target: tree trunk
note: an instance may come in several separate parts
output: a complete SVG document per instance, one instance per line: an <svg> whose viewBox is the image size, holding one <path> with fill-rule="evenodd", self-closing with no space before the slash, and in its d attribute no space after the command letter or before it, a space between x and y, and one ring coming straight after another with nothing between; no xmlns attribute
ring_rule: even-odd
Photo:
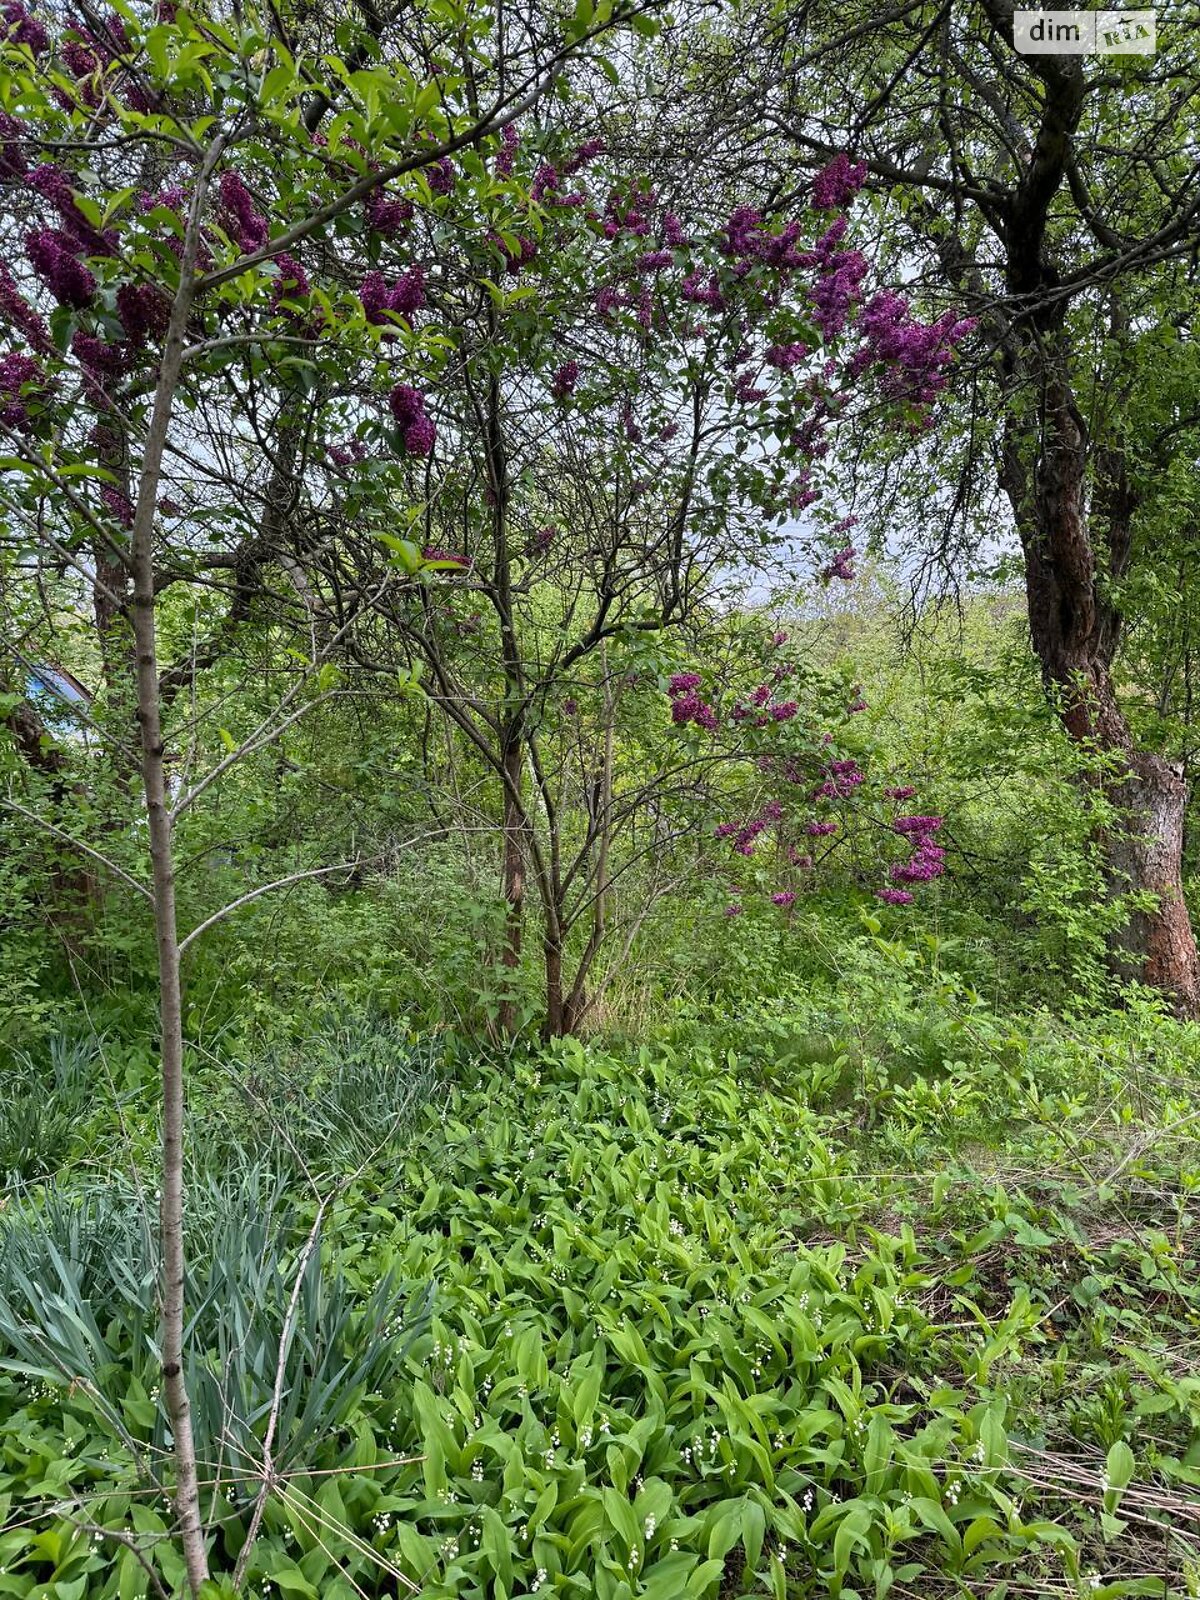
<svg viewBox="0 0 1200 1600"><path fill-rule="evenodd" d="M1114 759L1101 781L1123 821L1102 836L1110 898L1143 891L1158 897L1155 910L1131 911L1126 924L1110 936L1110 966L1119 979L1142 981L1164 991L1181 1017L1200 1016L1200 960L1182 889L1182 850L1186 787L1161 757L1137 749L1111 680L1111 666L1123 622L1096 576L1095 534L1103 529L1109 577L1119 580L1128 558L1131 519L1137 502L1125 475L1123 453L1110 447L1093 451L1096 484L1089 516L1086 492L1088 458L1086 428L1074 402L1062 350L1047 342L1025 356L1041 387L1037 416L1012 414L1005 427L1000 480L1012 506L1023 547L1031 638L1048 690L1055 694L1067 734L1082 747Z"/></svg>
<svg viewBox="0 0 1200 1600"><path fill-rule="evenodd" d="M1112 788L1111 797L1121 811L1123 825L1106 840L1112 890L1147 890L1159 897L1155 911L1134 911L1110 942L1113 969L1125 979L1140 980L1170 994L1177 1011L1188 1018L1200 1015L1200 971L1195 940L1180 885L1187 786L1167 762L1152 753L1134 752L1129 756L1127 777Z"/></svg>
<svg viewBox="0 0 1200 1600"><path fill-rule="evenodd" d="M567 1030L563 985L563 949L561 939L552 933L547 935L544 944L545 976L545 1018L543 1026L543 1034L546 1039L561 1038Z"/></svg>
<svg viewBox="0 0 1200 1600"><path fill-rule="evenodd" d="M499 1027L504 1034L511 1035L516 1031L516 997L513 991L521 966L524 922L525 866L522 835L524 822L521 801L523 774L522 746L519 737L511 737L504 751L505 789L503 799L502 864L502 892L506 907L502 964L505 989L499 1008Z"/></svg>
<svg viewBox="0 0 1200 1600"><path fill-rule="evenodd" d="M563 1033L574 1033L590 1006L586 986L591 967L607 936L612 888L610 881L609 858L612 835L612 813L614 762L614 730L615 708L608 668L607 646L602 646L604 735L600 769L593 790L593 823L597 837L597 856L594 877L594 901L591 931L581 956L571 988L563 1007Z"/></svg>
<svg viewBox="0 0 1200 1600"><path fill-rule="evenodd" d="M162 1109L162 1159L160 1211L161 1295L161 1352L164 1394L171 1426L176 1473L175 1498L178 1527L190 1590L196 1596L209 1576L189 1397L183 1365L186 1265L184 1241L184 1057L180 957L176 912L172 816L167 800L156 638L154 532L162 464L183 357L184 339L192 304L195 265L207 188L225 141L220 135L209 148L194 187L180 270L144 450L130 541L137 704L153 883L154 922L158 955Z"/></svg>

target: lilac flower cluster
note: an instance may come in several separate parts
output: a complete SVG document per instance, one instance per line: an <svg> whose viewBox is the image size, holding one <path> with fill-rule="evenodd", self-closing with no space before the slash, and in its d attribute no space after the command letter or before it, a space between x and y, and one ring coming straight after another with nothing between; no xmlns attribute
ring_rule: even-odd
<svg viewBox="0 0 1200 1600"><path fill-rule="evenodd" d="M5 0L0 6L0 38L11 45L26 46L36 59L49 49L49 36L43 24L36 18L17 0Z"/></svg>
<svg viewBox="0 0 1200 1600"><path fill-rule="evenodd" d="M614 242L624 234L634 237L645 237L651 232L651 225L646 212L656 201L656 193L651 190L634 192L627 202L618 191L614 190L607 197L601 228L604 237Z"/></svg>
<svg viewBox="0 0 1200 1600"><path fill-rule="evenodd" d="M737 723L749 720L753 726L763 727L775 723L783 723L791 720L799 713L799 704L795 700L773 701L774 690L771 685L761 684L748 696L748 702L737 702L731 712L731 720ZM774 676L777 685L789 674L777 670ZM786 634L781 637L786 641Z"/></svg>
<svg viewBox="0 0 1200 1600"><path fill-rule="evenodd" d="M704 731L712 732L716 730L718 723L712 707L696 694L677 698L672 704L672 722L680 726L693 723Z"/></svg>
<svg viewBox="0 0 1200 1600"><path fill-rule="evenodd" d="M21 432L27 431L30 425L27 398L44 399L46 391L44 375L37 361L31 356L13 352L0 357L0 425Z"/></svg>
<svg viewBox="0 0 1200 1600"><path fill-rule="evenodd" d="M436 426L426 413L424 396L417 390L409 385L399 384L390 393L389 404L398 426L402 433L405 449L409 454L420 457L427 456L431 451L436 439Z"/></svg>
<svg viewBox="0 0 1200 1600"><path fill-rule="evenodd" d="M836 579L847 581L853 580L856 575L853 562L859 552L851 544L838 551L823 570L822 579L826 582Z"/></svg>
<svg viewBox="0 0 1200 1600"><path fill-rule="evenodd" d="M754 404L766 398L769 391L756 386L754 378L749 374L744 373L739 375L735 382L734 389L735 397L740 401L747 404Z"/></svg>
<svg viewBox="0 0 1200 1600"><path fill-rule="evenodd" d="M773 344L766 350L764 358L768 365L780 371L789 371L806 359L809 353L808 346L800 341L787 344Z"/></svg>
<svg viewBox="0 0 1200 1600"><path fill-rule="evenodd" d="M406 318L425 307L425 289L423 269L417 264L405 271L390 287L382 272L376 270L368 274L360 287L359 296L368 322L377 325L387 325L393 313Z"/></svg>
<svg viewBox="0 0 1200 1600"><path fill-rule="evenodd" d="M124 20L113 11L91 26L85 26L77 20L70 23L70 31L59 45L62 59L75 81L75 98L94 109L100 105L107 86L103 82L103 73L121 57L131 56L131 44ZM152 100L128 66L121 76L121 91L129 105L138 112L145 113L152 109ZM54 90L55 97L65 109L73 109L75 101L71 95L61 90Z"/></svg>
<svg viewBox="0 0 1200 1600"><path fill-rule="evenodd" d="M99 107L101 96L98 80L102 64L100 58L83 42L87 31L77 27L77 37L66 37L60 44L61 58L68 71L75 80L78 99L92 109ZM74 108L74 98L62 90L58 90L55 97L63 108L69 110Z"/></svg>
<svg viewBox="0 0 1200 1600"><path fill-rule="evenodd" d="M578 148L574 156L564 165L563 170L566 175L573 175L605 151L605 140L600 137L594 137L583 142Z"/></svg>
<svg viewBox="0 0 1200 1600"><path fill-rule="evenodd" d="M503 257L505 272L511 275L517 275L526 264L537 257L537 241L523 234L510 243L497 232L490 232L487 236L487 240Z"/></svg>
<svg viewBox="0 0 1200 1600"><path fill-rule="evenodd" d="M284 301L293 301L305 298L310 292L310 284L305 270L297 260L289 254L283 252L275 258L275 265L279 269L272 288L272 307L277 311Z"/></svg>
<svg viewBox="0 0 1200 1600"><path fill-rule="evenodd" d="M888 872L894 886L876 890L877 897L889 905L912 904L913 896L909 890L894 885L915 885L931 881L945 873L945 850L936 842L935 835L943 823L943 817L930 815L901 816L893 820L891 828L909 841L912 853L907 861L893 864ZM885 791L891 798L908 798L914 791L911 786L899 786Z"/></svg>
<svg viewBox="0 0 1200 1600"><path fill-rule="evenodd" d="M811 413L791 435L791 443L799 452L810 460L822 460L830 449L825 434L829 413L828 404L821 399L815 404Z"/></svg>
<svg viewBox="0 0 1200 1600"><path fill-rule="evenodd" d="M826 798L837 799L848 798L865 780L865 776L859 768L857 761L851 758L829 762L822 769L824 776L823 781L813 791L813 798Z"/></svg>
<svg viewBox="0 0 1200 1600"><path fill-rule="evenodd" d="M21 143L22 128L19 122L7 112L0 110L0 179L19 181L27 172L27 163Z"/></svg>
<svg viewBox="0 0 1200 1600"><path fill-rule="evenodd" d="M54 347L44 320L25 300L7 269L0 263L0 321L20 331L30 346L42 354L53 354Z"/></svg>
<svg viewBox="0 0 1200 1600"><path fill-rule="evenodd" d="M894 819L892 825L893 831L917 839L934 833L939 830L944 820L941 816L907 816Z"/></svg>
<svg viewBox="0 0 1200 1600"><path fill-rule="evenodd" d="M902 801L912 798L917 792L916 787L911 785L903 785L884 789L885 796L897 801Z"/></svg>
<svg viewBox="0 0 1200 1600"><path fill-rule="evenodd" d="M842 209L862 187L868 173L865 163L852 164L848 156L843 152L835 156L827 166L814 178L812 186L812 206L818 210Z"/></svg>
<svg viewBox="0 0 1200 1600"><path fill-rule="evenodd" d="M52 163L44 163L28 174L24 181L51 204L58 216L64 232L58 236L64 248L77 255L84 254L111 256L117 254L118 240L114 230L97 230L78 206L71 180L63 170Z"/></svg>
<svg viewBox="0 0 1200 1600"><path fill-rule="evenodd" d="M508 123L501 132L501 148L496 156L494 165L496 173L503 177L512 177L516 155L519 145L519 135L514 124Z"/></svg>
<svg viewBox="0 0 1200 1600"><path fill-rule="evenodd" d="M84 309L92 302L96 291L96 280L91 272L64 243L66 236L57 229L43 228L27 235L25 242L26 254L32 266L58 303L76 310Z"/></svg>
<svg viewBox="0 0 1200 1600"><path fill-rule="evenodd" d="M560 366L553 376L551 384L551 395L557 400L564 400L575 392L580 373L580 363L573 359Z"/></svg>
<svg viewBox="0 0 1200 1600"><path fill-rule="evenodd" d="M530 199L535 204L541 203L548 194L552 196L560 184L560 177L556 168L551 163L542 163L537 168L530 190Z"/></svg>
<svg viewBox="0 0 1200 1600"><path fill-rule="evenodd" d="M366 200L364 209L368 227L375 233L384 238L393 237L403 229L414 215L414 207L411 201L404 199L389 198L381 186L371 191Z"/></svg>
<svg viewBox="0 0 1200 1600"><path fill-rule="evenodd" d="M725 255L732 258L735 277L743 279L755 264L762 264L783 275L789 274L804 264L804 256L797 248L802 226L797 222L789 223L778 232L771 231L758 211L751 207L743 206L735 209L721 231L720 248Z"/></svg>
<svg viewBox="0 0 1200 1600"><path fill-rule="evenodd" d="M797 515L821 498L820 493L813 484L811 468L805 467L797 475L789 490L788 501L789 509L793 515Z"/></svg>
<svg viewBox="0 0 1200 1600"><path fill-rule="evenodd" d="M721 824L715 830L715 838L720 839L733 838L733 851L747 858L754 856L757 841L773 821L779 821L780 809L774 802L763 814L743 824L732 822Z"/></svg>
<svg viewBox="0 0 1200 1600"><path fill-rule="evenodd" d="M704 306L715 311L724 310L726 305L717 274L713 272L709 276L707 283L702 281L702 273L695 271L685 277L681 286L682 297L685 301Z"/></svg>
<svg viewBox="0 0 1200 1600"><path fill-rule="evenodd" d="M249 192L239 175L227 170L220 179L219 194L223 226L240 251L247 254L255 252L266 244L269 234L268 221L256 208Z"/></svg>
<svg viewBox="0 0 1200 1600"><path fill-rule="evenodd" d="M119 287L116 294L117 313L127 338L135 348L140 349L152 342L165 339L169 323L171 306L165 294L156 285L148 283L126 283Z"/></svg>
<svg viewBox="0 0 1200 1600"><path fill-rule="evenodd" d="M447 196L454 190L457 177L457 172L451 157L445 156L425 170L431 193L436 196Z"/></svg>
<svg viewBox="0 0 1200 1600"><path fill-rule="evenodd" d="M643 253L636 262L636 271L642 274L657 274L672 266L674 262L673 252L669 249L662 249Z"/></svg>
<svg viewBox="0 0 1200 1600"><path fill-rule="evenodd" d="M713 732L719 725L713 708L697 693L701 678L695 673L674 674L667 685L672 702L671 714L673 723L680 726L692 723L706 731Z"/></svg>
<svg viewBox="0 0 1200 1600"><path fill-rule="evenodd" d="M677 214L672 211L668 211L663 214L661 229L661 237L663 245L671 250L687 248L691 242L684 230Z"/></svg>
<svg viewBox="0 0 1200 1600"><path fill-rule="evenodd" d="M109 485L101 489L100 498L111 515L121 526L127 529L132 527L134 519L134 507L127 494L115 486Z"/></svg>
<svg viewBox="0 0 1200 1600"><path fill-rule="evenodd" d="M929 405L945 385L956 345L977 326L974 318L959 319L950 311L929 325L912 319L906 299L889 289L874 296L861 313L856 327L864 342L851 360L850 371L852 378L877 362L887 367L881 382L882 393L891 400Z"/></svg>
<svg viewBox="0 0 1200 1600"><path fill-rule="evenodd" d="M138 210L144 215L160 208L165 208L181 216L187 201L187 192L182 185L175 184L167 186L156 194L144 190L138 195Z"/></svg>
<svg viewBox="0 0 1200 1600"><path fill-rule="evenodd" d="M840 334L846 326L851 312L862 300L862 284L868 269L866 258L858 250L842 250L838 248L847 228L846 217L839 217L804 258L804 264L816 267L820 275L808 291L814 306L813 319L828 339Z"/></svg>
<svg viewBox="0 0 1200 1600"><path fill-rule="evenodd" d="M106 392L113 382L126 374L129 369L131 351L124 342L110 343L80 329L73 336L71 350L84 372L85 386L92 402L103 405L108 403Z"/></svg>

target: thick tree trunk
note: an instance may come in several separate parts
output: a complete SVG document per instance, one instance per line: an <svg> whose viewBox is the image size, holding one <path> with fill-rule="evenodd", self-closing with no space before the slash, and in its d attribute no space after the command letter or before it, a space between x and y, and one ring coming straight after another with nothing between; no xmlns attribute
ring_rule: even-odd
<svg viewBox="0 0 1200 1600"><path fill-rule="evenodd" d="M1111 941L1111 959L1115 972L1128 979L1142 981L1169 994L1179 1014L1189 1017L1200 1015L1200 970L1195 939L1180 884L1187 786L1167 762L1150 753L1133 752L1128 759L1128 775L1111 789L1111 797L1121 812L1122 824L1106 841L1111 887L1117 893L1138 890L1151 891L1157 898L1157 907L1151 912L1134 911Z"/></svg>
<svg viewBox="0 0 1200 1600"><path fill-rule="evenodd" d="M1180 1016L1200 1016L1200 960L1182 889L1182 850L1186 787L1160 756L1136 749L1112 682L1111 665L1121 632L1121 618L1097 579L1095 533L1102 528L1109 576L1119 580L1127 562L1136 498L1127 481L1122 453L1111 448L1093 452L1096 486L1089 509L1086 492L1088 458L1086 432L1065 374L1065 358L1045 344L1025 357L1041 388L1037 417L1011 416L1005 432L1000 479L1012 505L1023 546L1031 637L1047 687L1057 698L1066 732L1084 748L1113 758L1111 770L1100 780L1122 820L1102 837L1110 897L1145 891L1158 900L1154 910L1134 911L1110 939L1110 966L1119 979L1144 981L1166 993Z"/></svg>

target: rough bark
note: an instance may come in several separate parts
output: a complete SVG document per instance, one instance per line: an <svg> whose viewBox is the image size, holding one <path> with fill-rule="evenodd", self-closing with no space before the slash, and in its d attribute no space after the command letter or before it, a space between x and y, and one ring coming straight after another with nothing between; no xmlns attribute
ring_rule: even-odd
<svg viewBox="0 0 1200 1600"><path fill-rule="evenodd" d="M1087 88L1080 57L1026 57L1043 90L1038 127L1027 169L1001 206L997 229L1004 248L1006 283L1013 305L1004 354L1010 408L1001 450L1001 482L1010 501L1023 548L1031 639L1048 689L1055 695L1066 731L1080 745L1113 758L1103 784L1123 821L1102 836L1110 895L1145 890L1158 896L1157 910L1135 913L1111 941L1114 974L1141 979L1166 992L1181 1015L1195 1016L1200 1002L1200 960L1182 892L1183 787L1161 758L1137 749L1113 684L1112 667L1124 620L1111 598L1111 584L1127 571L1137 501L1119 434L1091 441L1073 389L1068 304L1047 235L1052 203L1068 175ZM992 27L1012 44L1012 0L984 0Z"/></svg>
<svg viewBox="0 0 1200 1600"><path fill-rule="evenodd" d="M1096 488L1088 508L1086 433L1061 365L1040 372L1044 396L1035 425L1009 420L1000 477L1012 506L1024 549L1028 615L1033 643L1047 688L1055 695L1066 731L1077 744L1111 758L1102 783L1120 821L1101 835L1110 898L1142 891L1158 897L1155 910L1133 911L1110 938L1111 966L1119 979L1143 981L1163 991L1183 1017L1200 1015L1200 960L1182 889L1182 856L1187 788L1161 757L1137 749L1116 694L1110 669L1123 622L1097 577L1096 537L1107 529L1108 571L1118 577L1129 554L1129 526L1137 500L1127 481L1122 454L1110 448L1092 453Z"/></svg>
<svg viewBox="0 0 1200 1600"><path fill-rule="evenodd" d="M1111 961L1118 974L1132 980L1139 980L1171 994L1177 1011L1188 1017L1200 1016L1200 972L1194 936L1181 887L1181 864L1188 789L1177 772L1161 757L1136 750L1129 755L1127 776L1112 788L1111 797L1121 812L1122 826L1106 841L1112 886L1149 891L1157 896L1157 908L1150 912L1134 911L1111 941Z"/></svg>

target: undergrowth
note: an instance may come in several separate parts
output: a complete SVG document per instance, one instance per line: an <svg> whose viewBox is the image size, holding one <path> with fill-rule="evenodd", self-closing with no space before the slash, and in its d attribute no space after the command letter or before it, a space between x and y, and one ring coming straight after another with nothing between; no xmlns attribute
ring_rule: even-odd
<svg viewBox="0 0 1200 1600"><path fill-rule="evenodd" d="M1196 1034L1142 1009L1073 1035L1035 1019L1021 1034L961 992L938 994L925 971L901 982L886 1015L828 992L744 1019L735 1050L714 1050L704 1018L680 1019L670 1039L633 1052L574 1043L491 1060L407 1043L400 1028L343 1033L247 1071L212 1061L201 1068L193 1139L208 1167L194 1197L192 1331L216 1596L226 1591L261 1488L261 1441L278 1388L288 1428L246 1577L256 1595L494 1600L549 1593L620 1600L726 1596L1183 1595L1198 1593L1200 1425L1197 1151L1187 1129L1199 1082ZM71 1180L68 1160L51 1185L10 1195L0 1239L0 1595L96 1600L177 1588L153 1350L153 1277L141 1200L125 1179ZM285 1335L286 1308L299 1277L297 1327Z"/></svg>

